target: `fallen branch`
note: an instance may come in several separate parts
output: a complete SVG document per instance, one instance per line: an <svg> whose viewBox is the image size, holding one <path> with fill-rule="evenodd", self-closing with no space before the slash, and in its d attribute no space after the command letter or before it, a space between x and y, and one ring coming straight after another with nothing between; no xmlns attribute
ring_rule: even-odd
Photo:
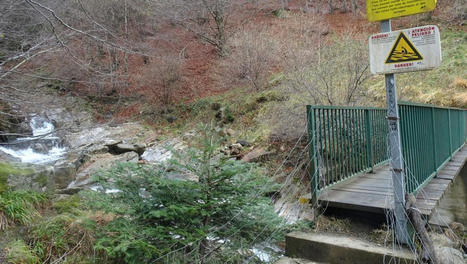
<svg viewBox="0 0 467 264"><path fill-rule="evenodd" d="M406 201L406 212L409 217L411 222L414 227L417 234L417 238L421 241L422 250L419 256L422 263L436 264L440 263L437 258L435 253L433 244L429 236L425 226L425 221L422 220L420 209L416 208L416 197L412 194L407 194Z"/></svg>

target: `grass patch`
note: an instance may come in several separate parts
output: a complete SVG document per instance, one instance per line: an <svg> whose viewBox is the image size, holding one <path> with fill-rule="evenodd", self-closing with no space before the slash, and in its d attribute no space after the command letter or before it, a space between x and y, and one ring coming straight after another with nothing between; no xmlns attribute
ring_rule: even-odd
<svg viewBox="0 0 467 264"><path fill-rule="evenodd" d="M36 264L41 263L39 259L23 240L15 240L7 245L6 252L7 252L6 259L8 264Z"/></svg>
<svg viewBox="0 0 467 264"><path fill-rule="evenodd" d="M270 133L269 125L264 124L264 117L274 106L288 101L289 97L282 92L274 88L256 93L252 93L250 89L244 88L236 88L222 94L203 98L188 104L182 104L177 107L176 111L178 115L183 117L180 122L180 126L173 126L171 132L186 131L194 128L200 123L208 123L212 120L216 120L216 114L223 110L225 118L221 120L217 117L219 123L226 121L224 125L236 131L236 137L240 138L253 142L259 143L267 139Z"/></svg>
<svg viewBox="0 0 467 264"><path fill-rule="evenodd" d="M11 225L19 224L23 225L31 222L36 217L40 216L40 215L36 208L42 203L48 199L45 194L32 191L4 191L0 196L0 231Z"/></svg>

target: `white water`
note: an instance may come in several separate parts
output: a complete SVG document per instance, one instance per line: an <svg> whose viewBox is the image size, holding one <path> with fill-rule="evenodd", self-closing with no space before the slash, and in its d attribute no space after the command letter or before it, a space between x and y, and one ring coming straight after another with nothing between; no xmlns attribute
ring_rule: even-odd
<svg viewBox="0 0 467 264"><path fill-rule="evenodd" d="M55 128L53 124L49 122L44 120L39 120L42 118L38 117L33 117L30 122L30 126L32 129L33 135L34 137L46 135L53 132Z"/></svg>
<svg viewBox="0 0 467 264"><path fill-rule="evenodd" d="M54 143L53 147L49 149L47 153L41 153L34 151L32 147L30 146L21 149L17 149L0 146L0 150L16 158L19 158L23 163L42 164L50 163L58 160L64 156L66 152L65 148L58 145L57 143ZM31 119L30 124L31 130L32 128L33 137L18 138L16 142L23 142L30 140L32 145L35 139L42 136L42 140L49 140L53 142L57 142L58 138L52 135L55 128L53 124L41 118L36 116ZM14 144L15 142L11 142Z"/></svg>
<svg viewBox="0 0 467 264"><path fill-rule="evenodd" d="M3 147L0 146L0 150L16 158L20 158L22 163L42 164L49 163L57 160L61 158L67 151L63 148L57 147L53 147L49 152L45 154L36 152L30 147L25 149L15 150Z"/></svg>

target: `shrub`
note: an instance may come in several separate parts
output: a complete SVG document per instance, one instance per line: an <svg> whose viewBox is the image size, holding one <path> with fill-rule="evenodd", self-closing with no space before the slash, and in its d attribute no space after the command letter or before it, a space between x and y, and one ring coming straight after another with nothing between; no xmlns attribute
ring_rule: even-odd
<svg viewBox="0 0 467 264"><path fill-rule="evenodd" d="M265 194L274 191L275 185L264 175L261 170L253 165L229 159L219 154L217 148L219 140L209 125L200 130L203 140L186 154L176 154L176 159L167 167L159 166L155 167L132 164L122 164L108 171L100 173L97 177L105 189L116 188L121 192L110 194L100 193L97 203L100 207L118 215L107 227L97 240L96 249L105 251L115 261L124 261L128 263L145 263L169 259L171 263L177 263L173 258L183 262L193 262L214 260L226 254L236 254L235 258L248 257L241 254L236 250L267 239L274 240L281 232L276 232L280 226L281 220L274 212L269 198ZM187 175L197 177L200 181L179 180L171 179L171 175ZM178 254L183 254L183 261L177 258ZM110 198L110 206L106 206L107 202Z"/></svg>
<svg viewBox="0 0 467 264"><path fill-rule="evenodd" d="M270 35L263 32L254 31L238 33L230 43L232 52L228 59L224 60L223 65L222 65L226 70L224 74L231 82L238 82L247 84L253 91L260 91L266 88L266 82L279 58L279 51L278 42Z"/></svg>

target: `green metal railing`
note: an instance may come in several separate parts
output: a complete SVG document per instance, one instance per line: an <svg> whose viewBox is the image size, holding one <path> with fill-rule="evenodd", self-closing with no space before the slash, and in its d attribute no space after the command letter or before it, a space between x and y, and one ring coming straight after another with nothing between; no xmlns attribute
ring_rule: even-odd
<svg viewBox="0 0 467 264"><path fill-rule="evenodd" d="M311 172L315 177L311 177L312 191L313 195L317 197L319 192L337 183L341 182L361 173L371 171L374 166L387 161L387 138L388 130L386 118L386 110L381 108L347 107L323 106L307 106L309 135L310 142Z"/></svg>
<svg viewBox="0 0 467 264"><path fill-rule="evenodd" d="M352 107L322 106L307 106L308 132L310 147L312 199L316 199L323 190L365 172L371 171L374 166L384 163L388 160L387 142L388 134L388 124L386 118L386 109L380 108ZM467 111L453 108L444 108L417 104L403 103L399 104L402 146L406 175L406 188L409 193L416 192L434 176L438 171L464 143L467 136L466 121Z"/></svg>
<svg viewBox="0 0 467 264"><path fill-rule="evenodd" d="M460 109L448 108L444 108L427 105L408 103L399 103L402 146L406 176L406 191L410 193L416 192L433 178L437 173L458 149L463 146L466 138L466 111Z"/></svg>

